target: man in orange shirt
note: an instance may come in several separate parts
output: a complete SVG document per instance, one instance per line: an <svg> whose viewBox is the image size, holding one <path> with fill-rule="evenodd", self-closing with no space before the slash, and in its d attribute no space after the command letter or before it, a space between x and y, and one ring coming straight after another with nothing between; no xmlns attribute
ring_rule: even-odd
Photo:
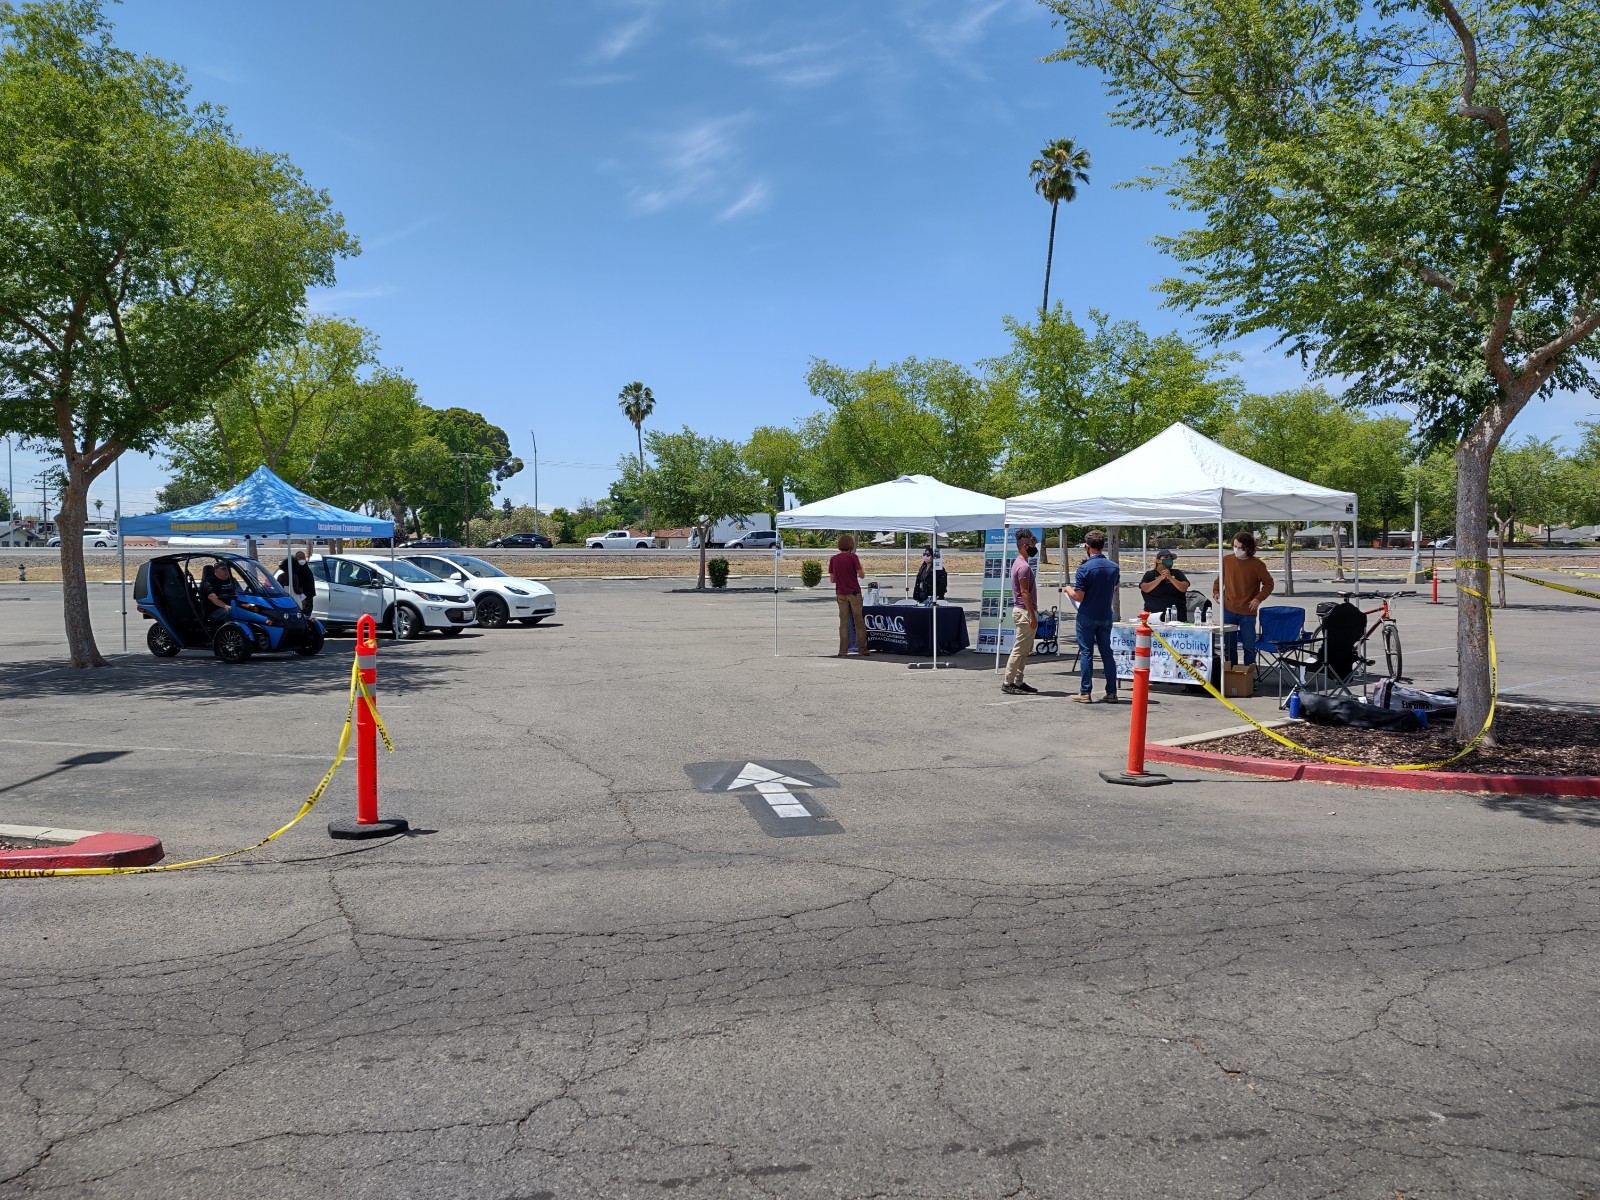
<svg viewBox="0 0 1600 1200"><path fill-rule="evenodd" d="M1221 596L1225 624L1238 625L1238 635L1229 634L1225 640L1229 665L1237 665L1239 645L1243 646L1245 665L1255 665L1257 658L1257 611L1275 589L1275 582L1267 566L1256 557L1257 544L1254 535L1247 531L1235 535L1232 544L1232 555L1224 560ZM1218 587L1214 582L1213 597L1218 597Z"/></svg>

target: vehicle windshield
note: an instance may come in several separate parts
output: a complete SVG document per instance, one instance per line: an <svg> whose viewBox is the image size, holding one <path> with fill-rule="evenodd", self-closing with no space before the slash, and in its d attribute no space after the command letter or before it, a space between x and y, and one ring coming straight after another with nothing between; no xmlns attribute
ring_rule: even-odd
<svg viewBox="0 0 1600 1200"><path fill-rule="evenodd" d="M402 559L385 560L381 563L368 563L381 573L387 574L401 581L409 583L437 583L442 582L437 576L410 562Z"/></svg>
<svg viewBox="0 0 1600 1200"><path fill-rule="evenodd" d="M282 596L287 594L272 575L260 564L253 560L238 558L225 560L232 569L242 588L255 594L271 597Z"/></svg>
<svg viewBox="0 0 1600 1200"><path fill-rule="evenodd" d="M497 578L510 578L508 574L492 564L474 557L462 555L442 556L445 560L461 567L468 573L476 577Z"/></svg>

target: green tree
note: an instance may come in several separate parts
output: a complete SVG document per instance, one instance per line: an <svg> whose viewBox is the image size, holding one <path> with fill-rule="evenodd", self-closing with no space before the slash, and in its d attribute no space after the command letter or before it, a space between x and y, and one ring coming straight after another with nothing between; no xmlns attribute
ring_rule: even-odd
<svg viewBox="0 0 1600 1200"><path fill-rule="evenodd" d="M218 110L190 104L184 74L175 66L116 48L97 0L53 0L24 6L0 5L0 397L0 432L15 432L59 450L67 476L59 517L66 635L73 667L104 666L90 622L81 540L90 486L126 449L149 450L169 428L198 414L206 392L249 363L262 348L291 336L308 287L333 283L335 259L356 249L324 193L311 189L285 157L241 147Z"/></svg>
<svg viewBox="0 0 1600 1200"><path fill-rule="evenodd" d="M478 413L458 407L423 410L423 435L402 460L403 468L396 482L418 522L420 531L444 530L446 536L465 539L467 520L486 514L492 507L495 486L522 470L523 462L512 453L506 432Z"/></svg>
<svg viewBox="0 0 1600 1200"><path fill-rule="evenodd" d="M1564 462L1554 439L1541 440L1528 436L1517 442L1507 442L1498 448L1491 463L1488 494L1489 512L1497 534L1498 582L1498 605L1505 608L1505 550L1507 541L1514 540L1518 521L1548 523L1565 495Z"/></svg>
<svg viewBox="0 0 1600 1200"><path fill-rule="evenodd" d="M1572 509L1568 516L1576 523L1591 524L1600 523L1600 420L1590 420L1577 423L1582 438L1572 456L1571 477Z"/></svg>
<svg viewBox="0 0 1600 1200"><path fill-rule="evenodd" d="M644 478L643 497L650 510L669 526L692 526L699 534L700 552L697 588L705 588L707 545L717 521L762 509L765 488L762 478L744 464L740 446L731 441L697 434L685 426L679 433L652 432L649 448L655 464Z"/></svg>
<svg viewBox="0 0 1600 1200"><path fill-rule="evenodd" d="M639 469L642 473L644 467L644 455L642 435L642 425L654 411L655 400L651 389L640 382L635 381L626 385L618 394L619 406L636 431L638 446Z"/></svg>
<svg viewBox="0 0 1600 1200"><path fill-rule="evenodd" d="M1073 201L1077 194L1077 184L1089 184L1088 170L1091 165L1089 151L1076 147L1072 139L1055 139L1046 145L1039 156L1029 165L1036 192L1052 205L1043 296L1040 313L1047 314L1049 310L1048 294L1053 263L1053 250L1059 204Z"/></svg>
<svg viewBox="0 0 1600 1200"><path fill-rule="evenodd" d="M156 492L157 512L166 512L193 506L211 498L216 492L215 488L186 479L175 479L170 481Z"/></svg>
<svg viewBox="0 0 1600 1200"><path fill-rule="evenodd" d="M768 489L767 508L774 513L784 508L785 492L797 487L804 473L807 450L802 432L794 427L761 426L753 430L741 453L745 464L765 480Z"/></svg>
<svg viewBox="0 0 1600 1200"><path fill-rule="evenodd" d="M1588 387L1600 297L1600 6L1511 0L1397 0L1374 6L1347 0L1171 0L1044 0L1063 28L1064 47L1056 57L1100 70L1117 102L1113 120L1171 137L1184 148L1176 163L1143 182L1165 188L1202 226L1162 242L1186 272L1165 285L1169 301L1197 313L1218 339L1271 328L1320 375L1347 377L1353 402L1412 401L1430 438L1455 446L1460 581L1485 597L1489 463L1507 428L1531 400L1559 386ZM1473 737L1489 715L1490 683L1485 602L1463 589L1458 607L1459 739Z"/></svg>

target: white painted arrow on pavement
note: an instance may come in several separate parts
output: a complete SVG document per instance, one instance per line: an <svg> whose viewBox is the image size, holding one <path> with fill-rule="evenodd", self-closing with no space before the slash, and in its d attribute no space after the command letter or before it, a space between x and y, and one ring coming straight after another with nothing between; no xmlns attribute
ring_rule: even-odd
<svg viewBox="0 0 1600 1200"><path fill-rule="evenodd" d="M752 788L763 795L775 814L781 818L808 817L812 815L789 791L789 787L812 787L810 783L777 772L753 762L747 762L734 781L728 785L726 790L738 790Z"/></svg>

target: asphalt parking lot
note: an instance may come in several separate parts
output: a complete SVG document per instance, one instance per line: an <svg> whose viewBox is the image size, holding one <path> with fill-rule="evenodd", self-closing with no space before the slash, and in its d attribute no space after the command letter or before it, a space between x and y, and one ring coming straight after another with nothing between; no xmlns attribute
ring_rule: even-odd
<svg viewBox="0 0 1600 1200"><path fill-rule="evenodd" d="M667 581L560 580L555 622L381 648L378 695L398 749L380 763L382 808L412 820L410 837L353 846L327 839L326 821L353 812L354 769L347 767L313 817L264 850L220 866L146 876L0 882L0 1196L715 1197L1575 1197L1600 1193L1600 972L1600 803L1346 789L1185 773L1164 789L1115 789L1095 773L1121 764L1128 709L1066 704L1077 683L1057 664L1031 668L1040 698L1003 697L988 660L933 675L890 660L835 660L831 596L787 591L779 597L782 657L774 656L771 594L681 595ZM320 659L153 660L132 621L133 654L98 673L61 671L58 589L8 584L0 594L0 822L157 833L174 861L244 846L284 822L327 766L344 714L352 641L336 638ZM1507 698L1593 703L1589 669L1600 604L1516 583L1496 626ZM727 791L699 791L687 766L771 762L821 817L812 836L771 836L775 823ZM1409 670L1424 684L1449 678L1453 607L1402 607ZM1152 738L1234 724L1209 698L1165 693L1151 713ZM116 587L94 589L102 648L117 650Z"/></svg>

